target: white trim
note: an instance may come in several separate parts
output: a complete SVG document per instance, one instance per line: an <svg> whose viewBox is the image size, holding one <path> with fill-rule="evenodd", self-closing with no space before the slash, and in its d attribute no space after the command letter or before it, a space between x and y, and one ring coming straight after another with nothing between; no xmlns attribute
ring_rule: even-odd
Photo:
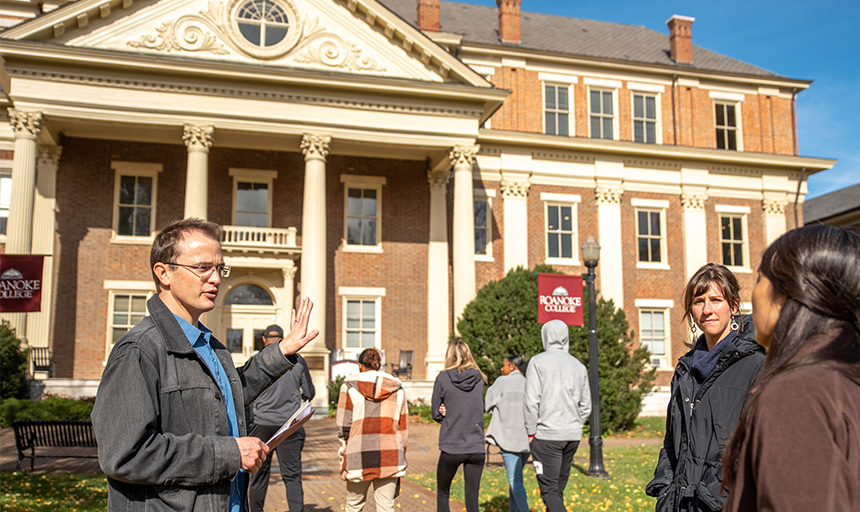
<svg viewBox="0 0 860 512"><path fill-rule="evenodd" d="M387 182L386 177L375 176L342 174L340 180L344 184L343 193L343 239L342 250L345 252L353 252L374 253L378 254L383 252L382 241L382 188ZM349 210L348 205L350 188L354 188L363 190L374 189L376 192L376 213L375 217L376 223L376 245L349 244L348 237L348 226Z"/></svg>
<svg viewBox="0 0 860 512"><path fill-rule="evenodd" d="M586 120L588 132L588 138L593 138L591 131L592 124L591 119L596 114L592 112L591 105L591 92L595 90L602 92L610 92L612 96L612 102L613 114L609 117L602 112L596 115L602 120L602 119L611 117L613 133L611 139L606 139L602 137L596 140L619 140L620 127L619 126L619 98L618 90L620 87L621 83L617 81L617 86L610 86L594 84L588 84L586 107ZM630 120L632 121L632 112Z"/></svg>
<svg viewBox="0 0 860 512"><path fill-rule="evenodd" d="M663 85L631 82L627 82L627 89L632 91L639 92L647 92L660 94L665 92L665 86Z"/></svg>
<svg viewBox="0 0 860 512"><path fill-rule="evenodd" d="M341 183L347 183L356 185L365 186L368 188L378 187L387 184L387 178L379 176L357 175L341 174L340 179Z"/></svg>
<svg viewBox="0 0 860 512"><path fill-rule="evenodd" d="M724 210L717 209L718 221L720 225L719 236L719 244L720 254L722 255L722 249L723 240L721 232L721 220L723 216L740 216L742 233L742 241L741 239L743 253L742 258L742 266L729 265L724 263L725 266L736 273L751 273L750 262L750 232L748 226L749 208L729 205L716 205L715 209L720 207Z"/></svg>
<svg viewBox="0 0 860 512"><path fill-rule="evenodd" d="M543 201L563 202L570 203L581 203L581 195L577 194L544 193L541 193L540 198Z"/></svg>
<svg viewBox="0 0 860 512"><path fill-rule="evenodd" d="M745 94L732 93L721 91L709 91L709 96L711 99L718 100L733 102L743 102L745 98Z"/></svg>
<svg viewBox="0 0 860 512"><path fill-rule="evenodd" d="M543 199L543 211L544 215L543 224L544 258L544 263L550 265L580 265L580 258L578 214L578 201L562 200L549 200ZM568 205L571 209L571 258L564 258L560 256L554 257L549 257L548 252L549 247L548 238L549 234L548 229L548 208L551 206L563 207ZM552 194L548 193L547 195L570 196L574 195L558 194ZM561 255L561 246L559 249Z"/></svg>
<svg viewBox="0 0 860 512"><path fill-rule="evenodd" d="M675 14L669 18L665 23L667 23L672 20L675 19L679 20L688 21L692 23L696 21L694 17Z"/></svg>
<svg viewBox="0 0 860 512"><path fill-rule="evenodd" d="M473 195L477 197L496 198L496 189L492 189L474 188L473 191Z"/></svg>
<svg viewBox="0 0 860 512"><path fill-rule="evenodd" d="M487 227L486 225L487 240L485 248L485 254L481 254L477 253L477 247L475 247L475 261L494 261L492 248L493 242L493 199L495 196L495 190L479 189L473 189L473 206L475 201L482 201L486 202L487 210L486 215ZM491 192L493 195L485 195L481 193ZM474 206L473 208L473 217L474 215Z"/></svg>
<svg viewBox="0 0 860 512"><path fill-rule="evenodd" d="M110 280L104 280L103 285L104 289L109 290L145 291L150 291L155 292L156 288L153 281L132 281Z"/></svg>
<svg viewBox="0 0 860 512"><path fill-rule="evenodd" d="M468 65L472 70L481 75L488 76L493 76L495 72L495 67L476 65Z"/></svg>
<svg viewBox="0 0 860 512"><path fill-rule="evenodd" d="M114 345L111 341L114 326L113 319L115 311L115 300L117 295L141 296L145 296L144 309L145 316L149 314L147 301L155 294L154 283L150 282L151 289L135 288L143 282L126 282L133 285L133 288L122 288L108 289L108 305L106 313L106 327L104 341L104 357L103 364L105 364ZM109 283L124 283L121 281L105 281L105 286Z"/></svg>
<svg viewBox="0 0 860 512"><path fill-rule="evenodd" d="M568 102L567 116L568 120L567 127L567 136L571 137L575 136L575 124L574 120L575 104L575 92L571 84L567 83L562 83L551 81L541 81L541 106L543 118L541 122L542 124L541 133L547 134L546 129L546 117L547 109L546 92L547 86L554 86L560 88L567 88ZM557 133L549 135L554 135L565 136ZM553 114L557 114L559 110L557 109Z"/></svg>
<svg viewBox="0 0 860 512"><path fill-rule="evenodd" d="M554 266L581 266L581 262L577 259L552 258L546 257L544 263L544 264ZM578 252L578 247L575 252L579 253Z"/></svg>
<svg viewBox="0 0 860 512"><path fill-rule="evenodd" d="M715 207L715 213L744 214L750 215L751 211L750 207L746 206L728 205L724 205L717 204Z"/></svg>
<svg viewBox="0 0 860 512"><path fill-rule="evenodd" d="M272 180L277 178L278 172L273 170L248 169L242 168L228 168L228 175L232 177L237 177L250 180L251 181L261 181Z"/></svg>
<svg viewBox="0 0 860 512"><path fill-rule="evenodd" d="M539 80L543 81L554 82L562 84L577 84L579 80L579 76L540 72L538 75Z"/></svg>
<svg viewBox="0 0 860 512"><path fill-rule="evenodd" d="M641 269L664 270L671 270L671 266L665 263L649 262L645 262L637 261L636 266L637 269Z"/></svg>
<svg viewBox="0 0 860 512"><path fill-rule="evenodd" d="M362 297L366 298L369 297L382 297L386 296L386 288L382 287L363 287L341 286L338 289L338 295L345 296Z"/></svg>
<svg viewBox="0 0 860 512"><path fill-rule="evenodd" d="M631 205L635 207L652 208L668 209L669 205L669 200L657 200L638 198L631 198Z"/></svg>
<svg viewBox="0 0 860 512"><path fill-rule="evenodd" d="M155 236L155 224L157 213L158 174L163 171L163 165L159 163L122 161L111 161L110 166L114 173L114 188L112 208L111 242L138 244L151 244ZM122 235L117 233L119 218L120 178L123 176L148 177L152 179L151 201L150 208L150 224L148 236Z"/></svg>
<svg viewBox="0 0 860 512"><path fill-rule="evenodd" d="M636 308L664 309L674 307L674 300L668 299L635 299L634 304Z"/></svg>
<svg viewBox="0 0 860 512"><path fill-rule="evenodd" d="M638 120L634 117L635 107L635 97L638 95L645 97L652 97L655 102L655 117L652 121L644 117L640 120L647 120L654 123L655 127L655 141L651 143L643 141L639 143L656 144L662 144L662 110L661 106L662 100L660 91L656 92L652 91L632 90L630 94L630 119L631 135L635 142L635 121ZM643 103L643 109L646 107Z"/></svg>
<svg viewBox="0 0 860 512"><path fill-rule="evenodd" d="M267 197L266 227L272 227L273 191L274 186L273 182L277 177L277 171L271 170L250 169L242 168L228 168L228 175L233 177L232 190L232 225L237 225L238 182L266 184L268 192Z"/></svg>
<svg viewBox="0 0 860 512"><path fill-rule="evenodd" d="M656 206L638 206L634 204L634 229L636 236L635 245L637 268L666 270L670 269L668 262L668 248L667 215L668 201L641 199L632 198L631 202L639 201L644 202L659 203L666 202L665 206L659 204ZM660 241L660 262L644 262L639 259L639 236L640 238L638 215L640 211L659 214L659 218L661 234L659 239Z"/></svg>
<svg viewBox="0 0 860 512"><path fill-rule="evenodd" d="M586 85L604 88L611 88L618 89L622 87L622 82L618 80L599 79L599 78L584 77L582 82Z"/></svg>
<svg viewBox="0 0 860 512"><path fill-rule="evenodd" d="M163 171L163 164L159 163L126 161L111 161L110 166L112 170L127 174L146 173L154 173Z"/></svg>
<svg viewBox="0 0 860 512"><path fill-rule="evenodd" d="M383 290L382 295L342 295L342 323L341 336L339 348L343 349L347 357L353 356L357 359L361 351L368 347L354 347L350 348L346 346L347 322L347 305L350 300L359 301L373 301L375 306L374 311L375 316L374 321L375 325L374 334L374 348L381 349L382 331L381 299L384 294L384 288L353 288L360 291L363 290ZM353 287L340 287L339 289L351 288Z"/></svg>
<svg viewBox="0 0 860 512"><path fill-rule="evenodd" d="M380 244L373 246L347 245L345 238L344 240L344 244L342 248L342 252L360 253L377 254L381 254L384 252Z"/></svg>

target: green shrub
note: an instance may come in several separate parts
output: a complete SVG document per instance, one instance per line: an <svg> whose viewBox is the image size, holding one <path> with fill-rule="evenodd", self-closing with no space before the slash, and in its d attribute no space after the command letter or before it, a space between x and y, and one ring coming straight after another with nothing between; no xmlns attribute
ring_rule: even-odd
<svg viewBox="0 0 860 512"><path fill-rule="evenodd" d="M476 298L465 307L462 318L457 325L461 337L470 347L480 367L487 374L490 384L498 377L503 359L512 354L521 354L527 359L543 351L541 336L541 325L537 323L537 275L520 267L510 271L505 278L489 283L478 292ZM640 411L643 397L651 391L655 375L649 364L649 352L644 348L632 349L632 333L623 311L616 308L613 302L598 298L596 308L599 358L598 363L602 430L608 431L625 431L632 427ZM588 331L587 326L569 327L570 353L588 366ZM550 266L537 266L533 272L558 273ZM586 290L584 301L584 318L587 325L589 303Z"/></svg>
<svg viewBox="0 0 860 512"><path fill-rule="evenodd" d="M24 399L29 396L29 386L27 380L27 352L20 347L21 343L5 320L0 325L0 399L15 398Z"/></svg>
<svg viewBox="0 0 860 512"><path fill-rule="evenodd" d="M344 376L341 376L336 379L329 382L328 387L328 399L329 415L335 414L336 412L339 397L340 389L342 385L345 378Z"/></svg>
<svg viewBox="0 0 860 512"><path fill-rule="evenodd" d="M14 398L4 399L0 405L0 427L11 427L14 420L89 420L94 404L93 400L76 400L49 396L42 400L33 401L29 400L21 400Z"/></svg>

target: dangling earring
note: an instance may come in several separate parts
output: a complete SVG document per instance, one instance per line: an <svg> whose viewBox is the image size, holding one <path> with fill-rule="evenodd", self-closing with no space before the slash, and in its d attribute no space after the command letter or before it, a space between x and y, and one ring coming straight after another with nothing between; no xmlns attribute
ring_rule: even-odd
<svg viewBox="0 0 860 512"><path fill-rule="evenodd" d="M739 329L739 325L735 317L736 316L732 316L731 330L736 331Z"/></svg>
<svg viewBox="0 0 860 512"><path fill-rule="evenodd" d="M691 320L691 333L695 338L697 329L695 322L692 322Z"/></svg>

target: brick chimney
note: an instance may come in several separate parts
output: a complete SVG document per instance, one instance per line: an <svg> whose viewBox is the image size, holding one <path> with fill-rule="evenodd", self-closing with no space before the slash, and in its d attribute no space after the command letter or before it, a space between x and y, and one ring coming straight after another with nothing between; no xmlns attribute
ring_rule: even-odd
<svg viewBox="0 0 860 512"><path fill-rule="evenodd" d="M669 26L670 42L670 55L676 62L680 63L689 64L693 62L693 58L691 32L691 28L695 18L675 14L665 23Z"/></svg>
<svg viewBox="0 0 860 512"><path fill-rule="evenodd" d="M418 0L418 28L425 31L440 31L440 5L439 0Z"/></svg>
<svg viewBox="0 0 860 512"><path fill-rule="evenodd" d="M496 0L499 11L499 37L504 42L520 44L521 42L521 14L520 10L521 4L521 0Z"/></svg>

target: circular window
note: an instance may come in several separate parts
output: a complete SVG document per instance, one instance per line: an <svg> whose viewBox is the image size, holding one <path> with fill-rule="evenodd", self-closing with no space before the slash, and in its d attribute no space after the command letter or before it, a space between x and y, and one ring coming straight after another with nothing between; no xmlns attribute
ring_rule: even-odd
<svg viewBox="0 0 860 512"><path fill-rule="evenodd" d="M225 298L224 305L273 305L273 301L271 296L266 290L259 286L251 284L236 286L229 292Z"/></svg>
<svg viewBox="0 0 860 512"><path fill-rule="evenodd" d="M301 34L301 26L296 8L290 0L233 0L230 10L231 26L235 42L245 51L250 54L262 58L273 58L282 55L294 47Z"/></svg>

